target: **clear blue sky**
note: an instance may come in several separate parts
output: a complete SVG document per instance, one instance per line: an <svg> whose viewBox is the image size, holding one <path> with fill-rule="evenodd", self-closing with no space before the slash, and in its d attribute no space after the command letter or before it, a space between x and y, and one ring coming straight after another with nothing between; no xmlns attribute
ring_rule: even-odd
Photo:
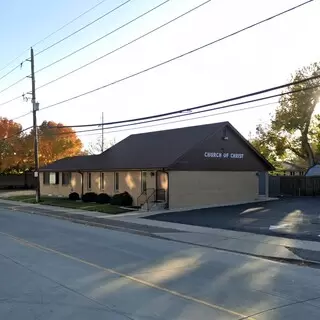
<svg viewBox="0 0 320 320"><path fill-rule="evenodd" d="M82 98L39 112L39 121L48 120L69 124L99 122L102 110L105 115L105 122L145 116L186 108L238 95L287 82L295 69L316 61L320 61L320 0L312 3L276 19L160 68ZM37 92L37 99L40 103L40 108L118 79L201 45L302 2L302 0L212 0L203 7L148 37L116 53ZM3 1L0 12L1 36L0 68L33 44L99 2L99 0L60 0L52 1L30 0ZM38 74L36 80L38 86L100 56L205 1L201 0L171 0L156 11L66 60ZM160 0L133 0L120 9L55 47L36 57L36 70L103 35L163 1ZM274 111L274 106L137 130L109 133L109 137L119 140L132 133L228 120L247 137L259 122L268 120L270 112ZM88 14L34 48L35 53L120 4L126 0L107 0ZM30 103L19 101L0 107L1 115L10 118L16 117L30 110ZM31 89L30 78L0 94L0 103ZM23 67L0 81L0 90L28 74L30 66L26 62ZM25 127L32 125L32 117L29 115L17 121ZM96 139L98 135L80 134L85 144ZM0 77L23 59L29 57L26 52L21 58L0 73Z"/></svg>

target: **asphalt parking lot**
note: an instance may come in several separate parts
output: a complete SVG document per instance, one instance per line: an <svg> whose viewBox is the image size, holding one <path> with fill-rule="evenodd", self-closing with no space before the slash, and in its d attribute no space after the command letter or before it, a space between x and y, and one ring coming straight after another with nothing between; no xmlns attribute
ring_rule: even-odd
<svg viewBox="0 0 320 320"><path fill-rule="evenodd" d="M248 232L271 235L276 235L305 240L320 241L320 197L302 197L298 198L284 198L273 201L224 207L219 207L189 211L165 213L146 217L146 219L157 220L178 223L208 227Z"/></svg>

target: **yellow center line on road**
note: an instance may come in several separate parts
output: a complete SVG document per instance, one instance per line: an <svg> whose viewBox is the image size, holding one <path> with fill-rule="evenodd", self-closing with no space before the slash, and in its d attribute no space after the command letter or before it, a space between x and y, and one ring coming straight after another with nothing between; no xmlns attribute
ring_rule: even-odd
<svg viewBox="0 0 320 320"><path fill-rule="evenodd" d="M13 235L0 231L0 234L8 237L18 242L22 245L37 249L46 252L50 252L55 254L66 258L95 268L118 276L132 281L143 285L172 295L210 308L220 311L225 312L229 314L249 320L256 320L256 319L242 314L237 312L209 302L187 295L178 292L158 285L117 271L113 269L104 267L96 264L76 257L59 251L54 249L49 248Z"/></svg>

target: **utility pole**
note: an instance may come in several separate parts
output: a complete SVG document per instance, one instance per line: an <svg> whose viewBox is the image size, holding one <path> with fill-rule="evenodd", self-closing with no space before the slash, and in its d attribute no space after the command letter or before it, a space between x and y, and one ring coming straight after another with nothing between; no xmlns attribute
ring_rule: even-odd
<svg viewBox="0 0 320 320"><path fill-rule="evenodd" d="M101 123L102 129L102 137L101 148L101 152L104 152L104 114L102 111L102 125Z"/></svg>
<svg viewBox="0 0 320 320"><path fill-rule="evenodd" d="M35 168L34 175L36 179L36 202L38 203L40 200L40 185L39 168L38 147L38 139L37 118L37 112L39 109L39 103L36 102L36 93L35 82L34 61L34 55L33 48L31 48L30 54L31 70L32 90L31 95L32 93L32 99L31 99L33 110L33 121L34 143L34 160Z"/></svg>

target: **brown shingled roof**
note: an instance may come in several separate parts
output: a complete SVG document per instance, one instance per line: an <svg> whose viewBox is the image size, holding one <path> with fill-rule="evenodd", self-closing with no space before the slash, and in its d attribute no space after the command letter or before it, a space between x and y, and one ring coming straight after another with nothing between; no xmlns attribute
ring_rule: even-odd
<svg viewBox="0 0 320 320"><path fill-rule="evenodd" d="M131 135L110 148L101 154L96 156L82 156L62 159L40 169L44 171L76 171L80 170L85 171L108 171L136 169L154 169L169 168L182 156L196 145L208 137L214 135L218 130L227 125L233 128L229 122L217 123L152 132ZM260 154L263 161L267 162ZM250 147L256 152L252 146Z"/></svg>
<svg viewBox="0 0 320 320"><path fill-rule="evenodd" d="M132 135L112 147L100 155L101 159L99 162L106 168L115 169L136 169L167 168L175 162L176 160L193 147L208 136L214 134L216 130L227 123L219 123L189 127L167 130L137 134Z"/></svg>
<svg viewBox="0 0 320 320"><path fill-rule="evenodd" d="M84 155L86 156L77 156L64 158L56 161L48 165L41 168L40 167L40 171L75 171L82 170L86 168L89 169L90 163L92 163L92 159L93 159L98 156L91 155L93 156Z"/></svg>

